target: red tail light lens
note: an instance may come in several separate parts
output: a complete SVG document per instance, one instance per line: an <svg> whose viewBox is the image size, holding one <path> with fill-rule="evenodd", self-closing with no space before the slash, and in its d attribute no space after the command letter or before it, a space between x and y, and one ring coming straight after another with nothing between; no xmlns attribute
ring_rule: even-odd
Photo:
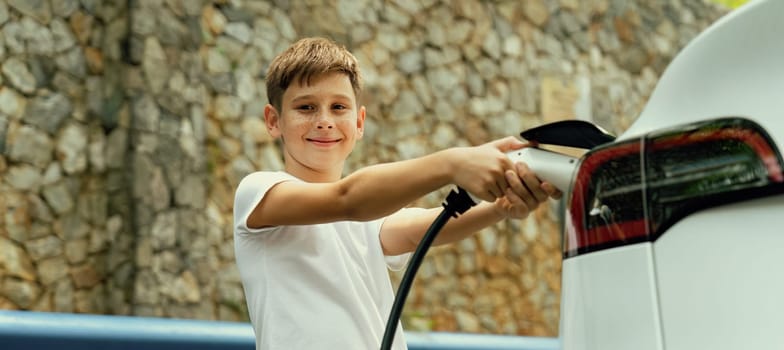
<svg viewBox="0 0 784 350"><path fill-rule="evenodd" d="M564 239L564 258L598 250L646 241L654 241L673 224L685 216L697 210L730 202L777 193L784 193L784 176L781 156L767 133L757 123L741 118L725 118L686 125L646 135L640 138L619 142L593 150L584 156L578 169L569 200Z"/></svg>

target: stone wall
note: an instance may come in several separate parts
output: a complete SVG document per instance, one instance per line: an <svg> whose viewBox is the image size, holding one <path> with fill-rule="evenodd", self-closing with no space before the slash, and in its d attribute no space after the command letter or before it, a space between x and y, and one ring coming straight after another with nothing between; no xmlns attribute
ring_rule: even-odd
<svg viewBox="0 0 784 350"><path fill-rule="evenodd" d="M368 116L366 135L347 164L347 172L368 164L410 158L448 147L479 144L550 121L571 118L591 119L611 131L621 132L633 121L672 55L725 10L697 1L528 0L524 1L350 0L277 1L203 0L0 0L0 308L231 320L247 320L242 290L233 260L231 217L233 190L243 176L257 169L282 169L280 153L260 119L266 100L263 76L273 56L301 36L330 36L355 52L364 70ZM560 282L559 202L551 202L524 220L501 223L457 244L433 249L424 263L406 306L405 321L409 329L543 335L557 335ZM445 196L442 190L424 197L417 205L437 206Z"/></svg>
<svg viewBox="0 0 784 350"><path fill-rule="evenodd" d="M129 168L125 158L128 142L125 130L129 121L123 89L124 55L123 40L127 37L128 15L126 2L0 0L0 60L2 64L2 80L0 88L0 194L0 307L71 312L131 314L133 292L135 236L131 226L127 184Z"/></svg>

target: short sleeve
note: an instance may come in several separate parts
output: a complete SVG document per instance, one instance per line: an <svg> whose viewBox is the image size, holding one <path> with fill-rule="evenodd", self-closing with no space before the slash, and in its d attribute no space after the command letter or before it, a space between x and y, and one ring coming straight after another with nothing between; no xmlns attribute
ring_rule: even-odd
<svg viewBox="0 0 784 350"><path fill-rule="evenodd" d="M235 192L233 213L234 215L234 234L243 233L261 232L265 229L251 229L247 227L247 219L250 214L261 201L266 193L274 186L279 183L286 181L297 180L294 176L284 172L255 172L248 175L242 179Z"/></svg>
<svg viewBox="0 0 784 350"><path fill-rule="evenodd" d="M400 255L392 256L385 256L385 260L388 268L393 271L399 271L405 268L412 254L413 253L405 253Z"/></svg>

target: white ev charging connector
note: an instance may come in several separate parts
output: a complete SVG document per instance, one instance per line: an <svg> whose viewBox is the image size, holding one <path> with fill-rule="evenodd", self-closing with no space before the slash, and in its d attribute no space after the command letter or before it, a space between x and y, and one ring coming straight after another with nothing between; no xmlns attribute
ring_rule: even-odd
<svg viewBox="0 0 784 350"><path fill-rule="evenodd" d="M523 162L543 181L549 182L562 192L568 191L575 171L578 163L578 158L572 156L534 147L529 147L507 153L507 156L514 162Z"/></svg>

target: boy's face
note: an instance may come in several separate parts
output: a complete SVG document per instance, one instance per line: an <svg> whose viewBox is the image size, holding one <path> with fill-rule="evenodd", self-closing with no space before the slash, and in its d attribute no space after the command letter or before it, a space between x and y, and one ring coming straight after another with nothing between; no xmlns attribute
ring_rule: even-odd
<svg viewBox="0 0 784 350"><path fill-rule="evenodd" d="M358 106L353 88L348 77L341 73L328 73L323 75L313 77L309 85L301 85L299 79L295 79L283 94L280 111L268 104L265 109L265 121L271 136L282 138L284 146L284 155L286 170L290 173L301 176L314 172L341 176L344 162L353 149L357 140L361 138L364 130L365 108Z"/></svg>

